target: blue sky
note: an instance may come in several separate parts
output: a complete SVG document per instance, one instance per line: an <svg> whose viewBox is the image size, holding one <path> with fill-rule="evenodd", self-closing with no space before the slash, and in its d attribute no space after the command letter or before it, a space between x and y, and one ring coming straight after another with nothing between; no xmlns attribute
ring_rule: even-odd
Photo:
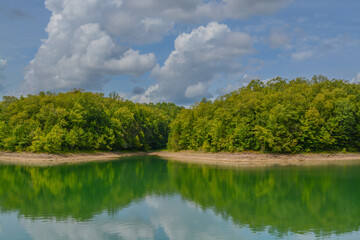
<svg viewBox="0 0 360 240"><path fill-rule="evenodd" d="M290 79L298 77L310 78L317 74L359 82L360 78L360 2L356 0L337 1L333 0L302 1L290 0L134 0L16 0L10 1L0 0L0 95L24 95L41 91L66 91L75 88L107 93L115 91L124 97L138 102L167 101L188 105L205 97L210 99L237 89L255 78L265 80L278 76Z"/></svg>

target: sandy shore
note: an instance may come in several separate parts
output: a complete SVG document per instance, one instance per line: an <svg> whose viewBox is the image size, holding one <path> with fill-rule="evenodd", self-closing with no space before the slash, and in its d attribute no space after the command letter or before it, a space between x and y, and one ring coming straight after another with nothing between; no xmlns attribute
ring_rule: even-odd
<svg viewBox="0 0 360 240"><path fill-rule="evenodd" d="M63 154L31 153L23 152L0 152L0 163L7 163L23 165L28 165L45 166L75 163L116 160L122 157L139 156L145 156L149 155L158 156L166 159L184 162L228 166L251 167L269 166L304 165L347 164L360 164L360 153L351 153L345 154L341 153L329 154L273 154L251 153L209 153L190 151L171 152L167 151L159 151L155 152L113 153L114 152Z"/></svg>
<svg viewBox="0 0 360 240"><path fill-rule="evenodd" d="M360 164L360 153L351 153L343 154L345 153L323 154L316 153L306 154L273 154L251 153L207 153L192 151L187 151L173 152L164 151L160 152L155 152L150 155L156 155L161 157L167 159L185 162L206 164L228 166L251 167L281 166L298 165L324 165L335 164L337 165Z"/></svg>
<svg viewBox="0 0 360 240"><path fill-rule="evenodd" d="M46 153L40 153L18 152L0 152L0 163L8 163L13 164L24 165L47 166L64 164L89 162L114 160L118 159L122 157L141 156L149 155L145 152L115 153L111 152L87 153L52 154Z"/></svg>

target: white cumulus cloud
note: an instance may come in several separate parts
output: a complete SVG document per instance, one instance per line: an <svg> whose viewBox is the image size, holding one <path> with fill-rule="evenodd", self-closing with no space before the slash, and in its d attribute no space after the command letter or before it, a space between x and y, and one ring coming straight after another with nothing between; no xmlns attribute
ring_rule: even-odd
<svg viewBox="0 0 360 240"><path fill-rule="evenodd" d="M163 66L157 65L150 74L157 81L156 85L152 86L141 96L133 100L146 101L172 101L184 103L201 99L201 97L211 97L212 95L209 91L210 84L218 77L230 74L239 74L242 69L239 59L245 55L253 52L252 41L251 37L245 33L233 31L226 25L215 22L211 22L206 26L201 26L190 33L184 33L178 36L175 41L175 48L170 54Z"/></svg>
<svg viewBox="0 0 360 240"><path fill-rule="evenodd" d="M48 39L44 40L33 60L29 63L25 76L24 91L31 92L35 92L41 90L66 90L77 87L82 87L88 89L101 89L106 82L106 76L123 74L139 76L149 71L155 66L156 62L154 53L142 54L136 50L117 44L117 39L106 31L102 23L104 13L111 12L114 7L121 6L120 1L80 0L46 0L45 5L53 13L46 29L48 33Z"/></svg>
<svg viewBox="0 0 360 240"><path fill-rule="evenodd" d="M216 20L245 18L251 16L269 14L288 4L291 0L262 0L256 1L246 0L108 0L45 0L45 6L52 14L46 29L48 36L42 43L34 58L27 67L23 88L23 92L34 92L42 90L66 90L76 87L91 89L101 89L107 82L108 76L125 75L132 75L139 76L152 70L156 64L156 59L153 53L142 53L134 49L134 44L140 45L160 41L164 35L169 34L177 23L194 23L201 24ZM196 43L197 39L187 34L179 36L177 40L177 48L173 53L179 52L181 58L187 59L190 52L186 47L194 47L198 44L205 43L210 53L195 51L202 55L202 60L193 60L198 62L204 61L208 56L212 65L217 69L227 70L217 65L214 57L219 50L218 63L223 56L229 64L228 58L240 55L248 50L242 48L243 41L247 41L244 33L234 32L223 38L216 35L213 39L214 43L203 39ZM167 69L174 68L173 63L179 60L177 56L170 56L167 65L159 67L153 71L153 75L161 79L165 77ZM206 91L206 84L202 84L199 90ZM191 37L191 43L186 43L186 37ZM197 95L189 90L191 96ZM195 82L191 85L196 85L200 82ZM237 66L231 65L230 69ZM185 44L183 50L181 44ZM211 49L211 45L217 46ZM191 57L200 58L195 55ZM212 73L208 76L213 77ZM237 43L238 39L242 40ZM181 71L173 69L177 72Z"/></svg>

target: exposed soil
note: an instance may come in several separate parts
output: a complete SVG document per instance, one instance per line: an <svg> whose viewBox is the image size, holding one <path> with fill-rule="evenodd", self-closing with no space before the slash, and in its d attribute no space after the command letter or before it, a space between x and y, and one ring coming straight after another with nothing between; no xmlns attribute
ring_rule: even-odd
<svg viewBox="0 0 360 240"><path fill-rule="evenodd" d="M58 154L37 153L19 152L0 152L0 163L7 163L23 165L29 165L44 166L75 163L116 160L122 157L139 156L153 155L161 157L165 159L194 163L228 166L251 167L270 166L279 165L277 166L295 165L306 165L351 164L360 164L360 153L349 153L319 154L315 153L307 154L273 154L251 153L209 153L190 151L171 152L167 151L158 151L154 152L138 152L122 153L110 152L88 153Z"/></svg>

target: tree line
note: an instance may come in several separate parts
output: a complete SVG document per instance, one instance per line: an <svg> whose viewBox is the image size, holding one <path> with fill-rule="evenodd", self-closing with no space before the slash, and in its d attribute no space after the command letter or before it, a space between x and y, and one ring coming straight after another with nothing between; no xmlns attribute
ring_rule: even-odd
<svg viewBox="0 0 360 240"><path fill-rule="evenodd" d="M259 80L253 80L248 85L226 95L220 97L213 101L203 100L189 109L184 109L170 124L169 148L176 150L183 150L188 149L215 152L223 151L236 152L247 150L286 153L328 151L360 151L360 85L337 79L330 80L320 75L308 80L304 78L297 78L290 81L277 77L265 83Z"/></svg>
<svg viewBox="0 0 360 240"><path fill-rule="evenodd" d="M114 151L121 150L145 150L165 148L167 143L170 121L181 108L172 103L140 104L122 99L117 94L111 93L108 98L99 93L85 92L76 89L70 92L62 93L41 92L37 95L29 95L25 97L4 97L0 105L0 148L12 151L53 152L77 151L110 150Z"/></svg>
<svg viewBox="0 0 360 240"><path fill-rule="evenodd" d="M197 150L215 152L223 151L232 152L239 152L248 150L285 153L328 151L360 151L360 85L337 79L330 80L322 75L310 79L298 78L288 81L279 77L266 82L254 80L247 85L212 101L205 99L187 109L171 103L141 104L122 99L115 92L106 97L100 93L85 92L77 89L64 93L41 92L36 95L30 95L20 98L5 96L0 104L0 148L4 150L17 151L50 152L83 151L103 150L107 151L130 150L148 150L166 148L173 150Z"/></svg>

